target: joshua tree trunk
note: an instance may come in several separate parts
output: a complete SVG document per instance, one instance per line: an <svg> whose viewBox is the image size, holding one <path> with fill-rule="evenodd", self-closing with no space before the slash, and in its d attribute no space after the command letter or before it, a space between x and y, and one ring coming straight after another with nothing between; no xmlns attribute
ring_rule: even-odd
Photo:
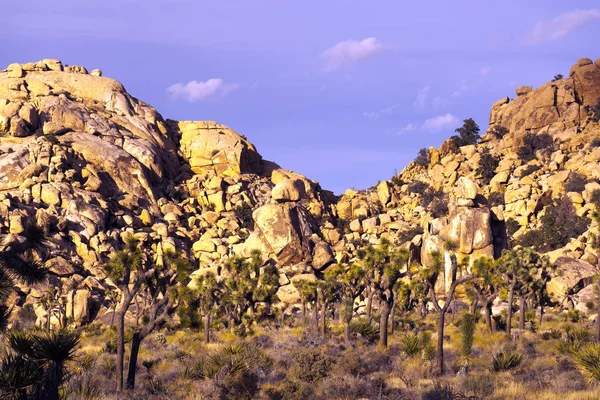
<svg viewBox="0 0 600 400"><path fill-rule="evenodd" d="M302 304L302 323L305 328L306 326L306 316L307 312L306 301L303 301Z"/></svg>
<svg viewBox="0 0 600 400"><path fill-rule="evenodd" d="M444 364L444 350L443 345L444 345L445 311L443 310L439 312L438 325L437 336L438 334L437 347L437 352L436 356L438 363L438 369L441 375L443 375L445 371Z"/></svg>
<svg viewBox="0 0 600 400"><path fill-rule="evenodd" d="M491 302L487 302L484 309L485 309L485 313L486 323L489 330L491 332L493 331L492 320L492 311L491 306L492 306Z"/></svg>
<svg viewBox="0 0 600 400"><path fill-rule="evenodd" d="M124 353L124 329L125 321L124 323L125 312L120 310L117 314L117 354L116 371L117 383L116 388L117 392L122 391L123 387L123 375Z"/></svg>
<svg viewBox="0 0 600 400"><path fill-rule="evenodd" d="M210 314L207 312L205 316L204 329L204 339L205 343L210 343L210 322L211 324Z"/></svg>
<svg viewBox="0 0 600 400"><path fill-rule="evenodd" d="M351 341L351 337L350 320L347 320L345 326L345 339L348 343L349 342Z"/></svg>
<svg viewBox="0 0 600 400"><path fill-rule="evenodd" d="M525 296L521 294L519 297L519 303L520 301L519 308L520 328L521 330L525 330Z"/></svg>
<svg viewBox="0 0 600 400"><path fill-rule="evenodd" d="M314 301L313 320L313 328L316 333L320 332L319 331L319 308L318 299Z"/></svg>
<svg viewBox="0 0 600 400"><path fill-rule="evenodd" d="M116 310L117 309L113 307L113 312L111 316L110 328L112 329L113 325L114 325L114 321Z"/></svg>
<svg viewBox="0 0 600 400"><path fill-rule="evenodd" d="M540 327L543 321L544 309L544 305L541 301L540 304L540 310L539 323Z"/></svg>
<svg viewBox="0 0 600 400"><path fill-rule="evenodd" d="M396 299L394 296L394 301L393 301L390 313L390 330L391 334L394 334L395 324L395 313L396 303Z"/></svg>
<svg viewBox="0 0 600 400"><path fill-rule="evenodd" d="M327 303L325 302L324 301L322 306L321 327L321 335L324 336L325 336L326 327L327 313Z"/></svg>
<svg viewBox="0 0 600 400"><path fill-rule="evenodd" d="M366 316L368 320L369 324L371 324L372 320L372 305L373 301L374 291L370 286L368 289L367 299L366 310Z"/></svg>
<svg viewBox="0 0 600 400"><path fill-rule="evenodd" d="M511 334L512 314L512 306L514 298L514 288L515 284L514 282L515 278L513 278L513 281L510 286L508 300L508 309L506 325L506 332L510 339L511 338Z"/></svg>
<svg viewBox="0 0 600 400"><path fill-rule="evenodd" d="M127 389L133 389L135 385L135 378L137 366L137 360L139 352L140 345L143 338L141 337L140 332L136 332L133 336L132 340L128 371L127 380Z"/></svg>
<svg viewBox="0 0 600 400"><path fill-rule="evenodd" d="M388 323L390 311L391 307L388 301L381 301L380 304L381 313L380 318L380 345L387 349L388 343Z"/></svg>
<svg viewBox="0 0 600 400"><path fill-rule="evenodd" d="M596 319L596 325L597 329L596 336L596 341L600 343L600 279L599 277L597 281L598 293L598 313ZM599 268L600 266L600 259L599 261Z"/></svg>

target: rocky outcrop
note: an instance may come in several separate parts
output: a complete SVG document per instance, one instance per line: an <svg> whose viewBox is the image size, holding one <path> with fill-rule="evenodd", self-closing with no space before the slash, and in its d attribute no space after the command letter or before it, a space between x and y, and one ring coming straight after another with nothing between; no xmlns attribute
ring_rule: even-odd
<svg viewBox="0 0 600 400"><path fill-rule="evenodd" d="M455 148L447 141L439 150L430 148L427 168L411 164L395 177L366 190L348 190L339 198L309 178L262 159L254 145L227 126L211 121L165 121L154 108L130 96L118 81L102 76L102 72L47 59L35 63L11 64L0 76L0 235L19 235L27 219L35 219L54 240L44 256L51 275L47 286L32 287L21 285L13 302L15 314L24 305L34 305L39 323L50 317L52 324L60 321L40 306L40 298L52 287L57 289L63 315L83 324L110 314L106 292L114 288L102 266L130 233L139 238L145 248L158 253L175 248L188 254L198 266L197 274L222 271L221 267L233 254L248 256L252 250L260 249L264 262L276 265L280 272L279 300L291 306L300 300L293 282L299 279L319 279L333 263L356 262L359 248L386 239L410 250L412 263L431 265L431 251L445 252L445 241L456 242L458 261L498 256L507 243L507 222L518 224L517 236L538 226L548 204L563 193L572 174L580 174L589 179L584 190L566 193L578 215L585 216L596 210L591 198L600 177L600 151L590 143L600 138L600 127L587 113L600 95L600 63L580 59L568 77L536 88L521 86L514 101L506 97L492 106L489 132L479 144ZM565 273L554 281L556 293L568 293L568 298L577 298L579 288L588 284L588 265L596 265L598 253L590 244L590 230L550 255ZM533 148L531 158L522 160L517 151L527 134L548 134L551 139L546 149ZM485 151L499 158L498 167L484 178L478 168ZM507 129L503 136L492 134L498 126ZM442 292L447 283L444 275L437 283Z"/></svg>

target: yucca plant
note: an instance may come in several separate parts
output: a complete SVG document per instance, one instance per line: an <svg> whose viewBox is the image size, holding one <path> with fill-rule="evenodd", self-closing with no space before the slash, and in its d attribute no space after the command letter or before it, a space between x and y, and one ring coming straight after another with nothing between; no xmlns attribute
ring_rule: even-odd
<svg viewBox="0 0 600 400"><path fill-rule="evenodd" d="M478 319L476 314L465 312L461 315L459 325L459 329L461 333L461 354L465 360L469 360L471 356L474 337L475 330Z"/></svg>
<svg viewBox="0 0 600 400"><path fill-rule="evenodd" d="M573 359L581 373L587 378L589 382L600 382L600 344L590 344L583 347L573 354Z"/></svg>
<svg viewBox="0 0 600 400"><path fill-rule="evenodd" d="M399 340L399 344L400 350L406 354L407 356L412 357L416 356L422 352L424 345L419 336L412 332L410 332L401 336Z"/></svg>
<svg viewBox="0 0 600 400"><path fill-rule="evenodd" d="M516 368L521 364L524 358L523 355L515 351L500 351L493 356L491 370L496 371L494 372L507 371Z"/></svg>
<svg viewBox="0 0 600 400"><path fill-rule="evenodd" d="M33 389L43 378L43 370L40 363L20 354L7 354L0 362L0 398L12 400L21 400L28 399L28 393L31 393Z"/></svg>
<svg viewBox="0 0 600 400"><path fill-rule="evenodd" d="M350 331L351 335L355 336L359 336L366 340L367 342L372 343L379 340L379 335L380 333L379 328L371 323L366 319L355 319L350 324Z"/></svg>

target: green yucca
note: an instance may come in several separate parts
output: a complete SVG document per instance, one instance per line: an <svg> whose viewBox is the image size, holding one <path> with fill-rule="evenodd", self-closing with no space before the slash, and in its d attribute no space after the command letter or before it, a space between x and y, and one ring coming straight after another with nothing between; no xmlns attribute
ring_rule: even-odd
<svg viewBox="0 0 600 400"><path fill-rule="evenodd" d="M459 325L459 329L461 333L461 354L465 359L469 359L471 355L476 325L478 319L476 314L465 312L461 315Z"/></svg>
<svg viewBox="0 0 600 400"><path fill-rule="evenodd" d="M416 356L416 355L420 354L424 347L424 345L420 337L413 332L409 332L401 336L399 340L399 344L400 348L407 356L412 357Z"/></svg>
<svg viewBox="0 0 600 400"><path fill-rule="evenodd" d="M362 319L353 320L350 324L350 331L352 335L359 336L371 343L379 340L380 332L377 326L372 324L366 319Z"/></svg>
<svg viewBox="0 0 600 400"><path fill-rule="evenodd" d="M600 382L600 344L589 344L576 351L573 355L573 359L581 373L586 376L589 382Z"/></svg>
<svg viewBox="0 0 600 400"><path fill-rule="evenodd" d="M505 352L501 351L496 353L492 360L492 365L491 369L496 372L507 371L515 368L519 366L522 362L524 358L523 355L515 351L507 351Z"/></svg>

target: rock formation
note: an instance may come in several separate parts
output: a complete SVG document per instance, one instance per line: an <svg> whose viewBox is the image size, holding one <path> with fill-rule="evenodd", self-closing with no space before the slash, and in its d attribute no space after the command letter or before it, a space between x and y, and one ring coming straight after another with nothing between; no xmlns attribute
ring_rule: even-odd
<svg viewBox="0 0 600 400"><path fill-rule="evenodd" d="M265 263L273 263L281 270L279 299L288 305L298 301L298 294L291 282L298 279L317 279L333 263L355 261L357 249L366 244L377 244L384 237L399 245L410 246L415 263L428 264L431 250L442 250L446 239L458 243L458 259L497 256L506 245L506 220L518 221L522 232L537 226L549 200L559 195L571 173L580 173L591 179L583 191L567 193L579 215L586 216L594 209L589 196L598 187L600 148L591 145L593 139L600 139L600 127L587 114L600 95L600 62L582 58L572 69L569 77L537 88L519 87L515 100L503 99L491 106L490 129L479 145L463 146L455 152L430 148L430 164L425 168L412 163L395 178L363 191L349 190L337 197L316 182L263 159L251 142L224 125L208 121L165 121L154 108L130 96L119 82L79 66L64 66L60 61L47 59L35 63L11 64L0 76L0 234L18 236L27 220L35 220L53 238L46 255L42 253L50 272L48 285L37 287L20 286L12 301L13 313L31 304L41 324L47 316L38 299L51 287L57 288L66 305L66 316L76 323L87 323L106 314L110 306L105 294L114 287L101 268L127 235L136 235L146 248L159 252L177 248L194 258L199 272L216 270L229 256L260 250ZM578 277L555 282L556 297L575 296L574 287L587 282L588 265L596 265L598 254L588 243L589 230L551 254L553 260L560 259L566 277L576 267ZM552 153L522 161L515 151L526 134L540 135L548 133L555 144ZM489 184L484 183L476 168L484 150L502 158ZM432 204L450 205L443 216L433 211ZM503 200L498 205L489 203L491 193L499 193ZM499 126L508 129L504 137L496 137L492 131Z"/></svg>

